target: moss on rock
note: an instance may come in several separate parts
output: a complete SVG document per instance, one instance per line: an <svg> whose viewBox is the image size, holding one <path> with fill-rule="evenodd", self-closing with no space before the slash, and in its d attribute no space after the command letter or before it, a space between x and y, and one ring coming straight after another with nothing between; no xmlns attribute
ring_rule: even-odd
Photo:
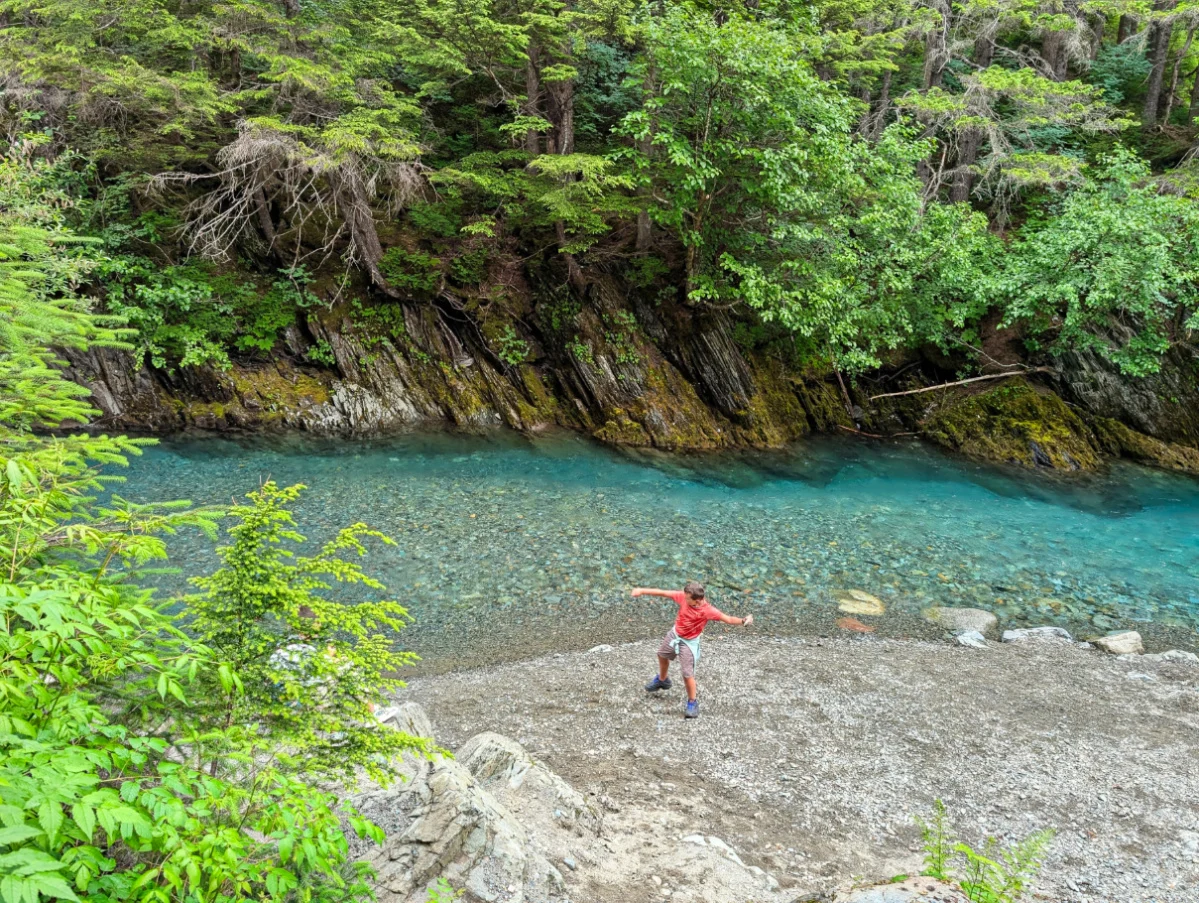
<svg viewBox="0 0 1199 903"><path fill-rule="evenodd" d="M960 395L945 403L924 423L923 435L939 444L978 459L1016 464L1028 467L1048 467L1059 470L1090 470L1099 466L1101 459L1097 440L1086 424L1060 398L1048 391L1038 391L1020 378L1005 385L975 394Z"/></svg>
<svg viewBox="0 0 1199 903"><path fill-rule="evenodd" d="M1106 452L1114 456L1120 456L1166 469L1199 475L1199 450L1175 443L1165 442L1138 432L1118 421L1106 418L1096 418L1094 424L1097 437Z"/></svg>

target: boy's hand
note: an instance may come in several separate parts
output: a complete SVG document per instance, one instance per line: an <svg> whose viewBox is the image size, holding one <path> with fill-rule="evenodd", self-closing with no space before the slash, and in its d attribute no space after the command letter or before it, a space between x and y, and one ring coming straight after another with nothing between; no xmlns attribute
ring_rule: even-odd
<svg viewBox="0 0 1199 903"><path fill-rule="evenodd" d="M643 594L641 588L634 588L631 592L631 597L638 597Z"/></svg>
<svg viewBox="0 0 1199 903"><path fill-rule="evenodd" d="M743 626L750 626L753 622L753 615L751 614L746 616L743 622Z"/></svg>

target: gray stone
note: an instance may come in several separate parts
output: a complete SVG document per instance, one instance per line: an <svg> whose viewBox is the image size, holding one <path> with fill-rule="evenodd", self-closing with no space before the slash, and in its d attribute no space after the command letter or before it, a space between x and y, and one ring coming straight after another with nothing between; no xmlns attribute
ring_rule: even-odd
<svg viewBox="0 0 1199 903"><path fill-rule="evenodd" d="M998 619L993 613L981 609L948 607L930 607L922 613L923 619L947 630L956 631L973 631L985 635L998 630Z"/></svg>
<svg viewBox="0 0 1199 903"><path fill-rule="evenodd" d="M1091 640L1100 651L1115 655L1130 654L1137 655L1144 651L1143 641L1138 631L1121 631Z"/></svg>
<svg viewBox="0 0 1199 903"><path fill-rule="evenodd" d="M1002 639L1004 643L1041 642L1072 643L1073 639L1069 632L1063 628L1054 626L1043 626L1041 627L1007 630L1003 632Z"/></svg>
<svg viewBox="0 0 1199 903"><path fill-rule="evenodd" d="M493 732L486 732L470 738L456 753L456 758L484 787L495 792L506 791L520 794L522 799L537 799L551 813L554 821L596 832L603 820L601 810L542 763L536 760L516 741Z"/></svg>
<svg viewBox="0 0 1199 903"><path fill-rule="evenodd" d="M900 882L884 884L853 890L835 897L835 903L969 903L968 897L955 886L926 877L913 877Z"/></svg>
<svg viewBox="0 0 1199 903"><path fill-rule="evenodd" d="M1130 654L1124 654L1119 656L1121 660L1134 660L1144 662L1199 664L1199 655L1182 650L1168 650L1163 652L1140 655Z"/></svg>
<svg viewBox="0 0 1199 903"><path fill-rule="evenodd" d="M377 710L375 714L378 721L383 724L418 737L433 738L434 730L430 719L425 711L419 704L412 702L406 702L399 705L387 707Z"/></svg>
<svg viewBox="0 0 1199 903"><path fill-rule="evenodd" d="M606 644L600 644L588 650L589 654L600 654L612 652L614 648L612 645Z"/></svg>
<svg viewBox="0 0 1199 903"><path fill-rule="evenodd" d="M435 760L428 780L391 795L399 807L404 795L414 795L418 804L410 811L406 829L389 837L366 858L377 869L376 892L381 903L424 903L428 887L441 876L484 903L540 903L557 893L564 886L560 872L532 847L525 829L512 813L481 787L468 770L454 760ZM363 814L378 808L380 801L375 793ZM515 886L514 896L496 889Z"/></svg>
<svg viewBox="0 0 1199 903"><path fill-rule="evenodd" d="M955 637L955 641L960 645L975 648L979 648L983 649L987 648L987 641L983 634L974 630L959 632Z"/></svg>

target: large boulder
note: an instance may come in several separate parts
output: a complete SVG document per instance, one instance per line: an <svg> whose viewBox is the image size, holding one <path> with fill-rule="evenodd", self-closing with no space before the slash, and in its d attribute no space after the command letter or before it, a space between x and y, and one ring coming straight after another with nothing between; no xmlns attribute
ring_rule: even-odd
<svg viewBox="0 0 1199 903"><path fill-rule="evenodd" d="M377 870L376 891L380 903L426 903L428 889L441 877L464 891L466 901L490 903L546 903L557 898L564 887L560 872L531 844L528 833L513 813L483 788L466 768L454 760L443 759L433 762L427 781L417 782L388 797L377 793L358 801L361 812L374 819L390 803L394 814L401 814L406 824L363 857Z"/></svg>
<svg viewBox="0 0 1199 903"><path fill-rule="evenodd" d="M856 889L835 897L835 903L969 903L969 898L959 889L953 885L927 877L914 877L898 882Z"/></svg>
<svg viewBox="0 0 1199 903"><path fill-rule="evenodd" d="M603 816L599 809L541 762L533 759L519 743L496 733L486 732L470 738L457 752L456 758L483 786L521 814L534 807L541 813L549 812L557 823L593 832L599 831Z"/></svg>

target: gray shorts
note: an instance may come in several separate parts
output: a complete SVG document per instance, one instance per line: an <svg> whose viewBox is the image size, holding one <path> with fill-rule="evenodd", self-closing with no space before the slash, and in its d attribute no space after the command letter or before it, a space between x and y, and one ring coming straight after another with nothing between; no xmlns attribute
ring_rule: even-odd
<svg viewBox="0 0 1199 903"><path fill-rule="evenodd" d="M675 630L672 628L665 636L657 652L658 656L671 660L678 659L684 678L695 678L695 660L691 649L685 643L679 642L677 654L672 645L676 636Z"/></svg>

